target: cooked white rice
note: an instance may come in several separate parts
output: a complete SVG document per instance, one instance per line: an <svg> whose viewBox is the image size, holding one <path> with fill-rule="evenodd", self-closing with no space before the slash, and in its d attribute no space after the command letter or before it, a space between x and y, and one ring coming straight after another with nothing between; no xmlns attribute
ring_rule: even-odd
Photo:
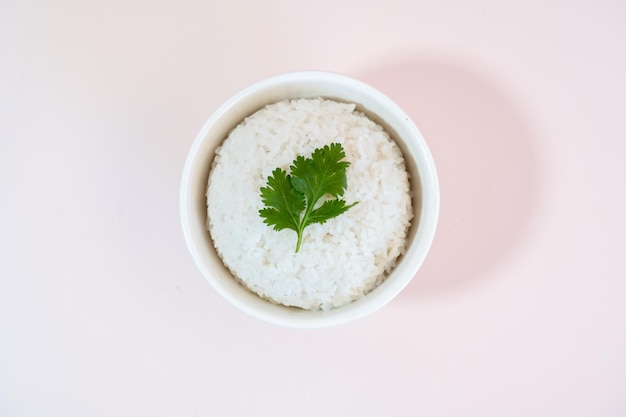
<svg viewBox="0 0 626 417"><path fill-rule="evenodd" d="M349 303L368 293L383 281L405 249L406 236L413 215L408 174L400 149L383 129L349 104L323 99L296 99L268 105L247 118L234 129L216 152L207 188L208 227L215 246L224 263L245 287L262 297L275 303L307 309L328 309ZM264 223L258 212L264 207L259 192L275 168L280 167L289 172L289 166L298 155L309 157L314 150L333 142L341 143L351 164L346 173L348 186L343 198L347 203L360 202L345 213L322 224L309 225L304 231L300 250L295 254L296 232L286 229L278 232Z"/></svg>

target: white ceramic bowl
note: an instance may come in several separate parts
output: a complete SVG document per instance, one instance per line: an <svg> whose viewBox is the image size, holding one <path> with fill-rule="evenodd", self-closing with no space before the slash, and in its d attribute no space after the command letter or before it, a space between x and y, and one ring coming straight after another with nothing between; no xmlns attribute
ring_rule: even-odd
<svg viewBox="0 0 626 417"><path fill-rule="evenodd" d="M200 271L218 293L239 309L261 320L280 325L299 328L314 328L342 324L371 314L389 302L406 287L416 274L427 254L434 236L439 212L439 188L435 166L430 152L419 130L403 110L391 100L373 87L349 77L329 72L296 72L275 76L257 83L243 90L228 100L211 115L198 134L189 152L183 172L180 197L181 218L184 235L191 254ZM326 311L311 311L272 304L246 289L233 278L218 256L206 227L207 221L206 192L208 177L215 150L237 124L263 106L285 99L321 97L357 104L357 108L384 127L396 141L404 155L414 194L413 205L415 213L409 233L407 251L385 281L378 287L362 298L347 305Z"/></svg>

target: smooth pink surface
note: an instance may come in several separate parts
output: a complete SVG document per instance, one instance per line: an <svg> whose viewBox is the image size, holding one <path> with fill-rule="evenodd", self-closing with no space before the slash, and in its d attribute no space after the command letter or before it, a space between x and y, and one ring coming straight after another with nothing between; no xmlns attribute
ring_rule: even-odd
<svg viewBox="0 0 626 417"><path fill-rule="evenodd" d="M7 416L418 416L626 416L626 219L626 3L619 1L319 1L55 2L7 0L0 5L0 416ZM439 170L442 198L440 225L431 253L415 280L396 300L371 317L339 328L299 332L264 324L237 311L215 293L197 271L183 241L178 212L179 181L188 148L208 115L237 90L275 73L306 69L331 70L362 79L392 97L412 116L429 143Z"/></svg>

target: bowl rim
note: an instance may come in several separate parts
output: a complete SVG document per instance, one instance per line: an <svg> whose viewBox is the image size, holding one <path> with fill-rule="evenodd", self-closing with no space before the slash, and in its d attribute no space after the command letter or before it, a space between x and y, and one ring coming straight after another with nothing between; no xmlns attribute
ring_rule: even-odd
<svg viewBox="0 0 626 417"><path fill-rule="evenodd" d="M296 71L275 75L261 80L242 89L223 102L207 119L193 141L186 158L182 174L179 198L180 218L185 242L197 267L208 282L224 299L244 313L266 322L287 327L302 328L318 328L344 324L374 313L392 300L412 281L430 250L438 222L440 203L439 182L434 160L423 136L411 118L390 98L372 86L349 76L327 71ZM364 297L344 306L324 311L314 311L276 305L262 299L237 283L243 289L256 299L241 300L242 294L234 295L232 285L225 286L209 268L202 253L207 247L199 242L198 233L210 233L205 229L199 232L192 202L194 195L200 191L195 188L192 180L198 161L204 154L199 152L212 129L227 115L251 97L292 85L309 85L312 89L325 84L332 90L338 86L352 93L362 96L394 116L398 124L410 134L409 141L403 136L404 146L410 146L409 153L414 160L419 174L418 182L422 199L416 233L404 257L409 257L411 262L400 262L383 283ZM401 274L404 279L389 280L389 277ZM383 285L386 290L375 292ZM277 101L265 100L265 105ZM406 160L407 148L402 150ZM202 195L206 194L206 181Z"/></svg>

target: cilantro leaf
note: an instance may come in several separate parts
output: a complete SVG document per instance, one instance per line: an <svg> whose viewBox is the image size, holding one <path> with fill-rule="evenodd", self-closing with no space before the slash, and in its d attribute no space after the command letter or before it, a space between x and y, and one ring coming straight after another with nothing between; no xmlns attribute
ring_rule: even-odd
<svg viewBox="0 0 626 417"><path fill-rule="evenodd" d="M291 182L293 187L298 191L304 194L308 202L312 201L316 201L325 194L329 194L335 197L343 195L344 191L347 188L346 169L351 163L344 161L340 161L345 157L345 153L341 144L335 143L315 150L310 158L306 158L299 156L293 163L291 167Z"/></svg>
<svg viewBox="0 0 626 417"><path fill-rule="evenodd" d="M267 186L261 188L261 196L266 208L260 210L260 214L264 219L264 223L269 226L273 226L274 230L279 231L287 228L295 231L299 231L300 214L305 207L304 197L291 186L289 177L283 169L276 168L268 179Z"/></svg>
<svg viewBox="0 0 626 417"><path fill-rule="evenodd" d="M315 150L309 159L299 155L290 166L290 175L280 168L276 168L268 179L267 186L261 188L261 194L262 200L266 207L258 211L260 216L264 219L264 223L276 230L290 229L296 231L298 239L295 252L298 252L301 245L303 231L309 224L322 223L345 212L357 203L347 205L345 200L337 198L343 195L347 187L346 170L350 163L343 160L345 153L341 144L333 143ZM335 197L328 199L322 200L325 196Z"/></svg>
<svg viewBox="0 0 626 417"><path fill-rule="evenodd" d="M308 218L308 223L311 224L318 223L323 224L329 219L337 216L347 211L348 209L357 204L358 203L354 203L350 205L346 205L345 201L340 199L326 200L320 207L311 211Z"/></svg>

